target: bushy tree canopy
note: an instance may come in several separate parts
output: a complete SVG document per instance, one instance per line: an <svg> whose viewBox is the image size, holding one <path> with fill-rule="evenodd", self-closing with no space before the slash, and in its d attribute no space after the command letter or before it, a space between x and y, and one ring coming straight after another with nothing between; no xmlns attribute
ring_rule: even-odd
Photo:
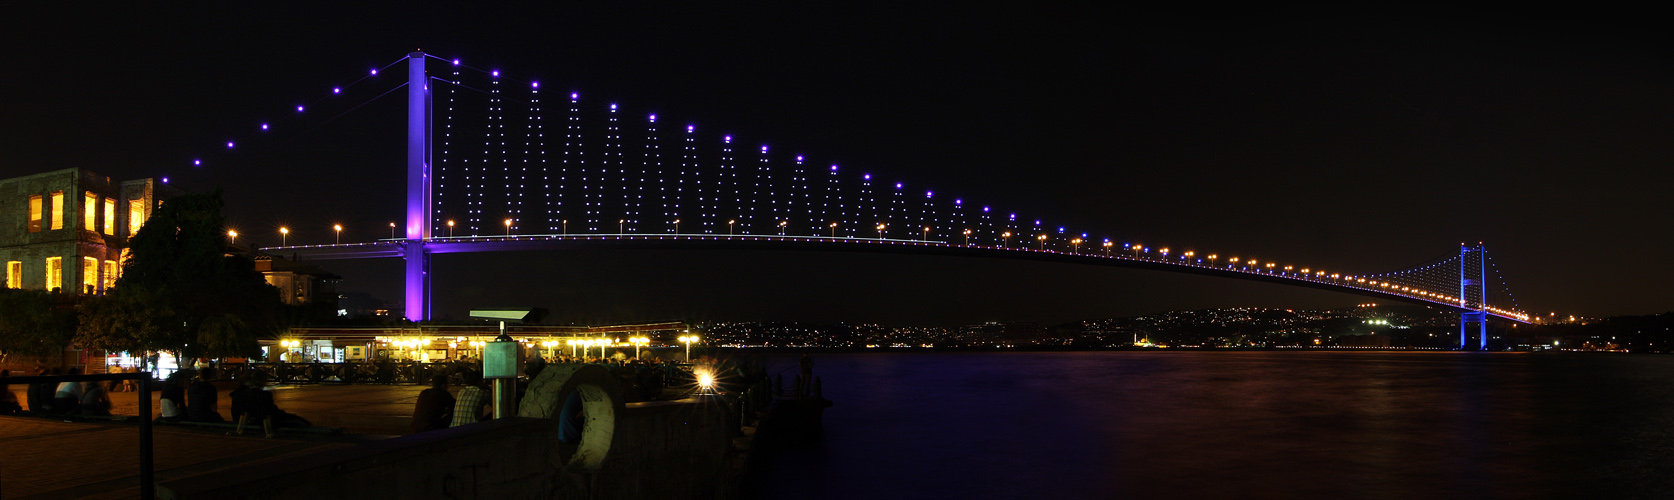
<svg viewBox="0 0 1674 500"><path fill-rule="evenodd" d="M259 351L256 338L276 336L278 311L282 308L277 289L267 284L248 257L226 255L221 192L175 197L164 202L129 243L130 254L113 289L104 297L91 298L80 305L80 324L74 341L86 347L129 351L158 350L179 352L186 357L250 356Z"/></svg>
<svg viewBox="0 0 1674 500"><path fill-rule="evenodd" d="M30 356L49 356L58 354L67 346L75 329L75 315L66 305L60 307L59 295L39 290L0 289L0 361L11 355Z"/></svg>

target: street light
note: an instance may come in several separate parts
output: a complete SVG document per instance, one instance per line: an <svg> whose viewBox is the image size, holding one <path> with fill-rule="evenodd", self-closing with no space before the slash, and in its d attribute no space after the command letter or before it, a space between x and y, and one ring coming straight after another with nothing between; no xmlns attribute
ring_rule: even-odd
<svg viewBox="0 0 1674 500"><path fill-rule="evenodd" d="M733 219L728 221L729 229L729 236L732 236L734 233L734 225L736 221L737 220Z"/></svg>
<svg viewBox="0 0 1674 500"><path fill-rule="evenodd" d="M968 229L964 229L962 233L964 236L965 241L964 242L966 246L970 246L970 235L972 234L972 230Z"/></svg>
<svg viewBox="0 0 1674 500"><path fill-rule="evenodd" d="M395 231L397 226L394 222L390 222L389 225L391 232L391 239L395 239ZM451 220L450 222L450 228L451 226Z"/></svg>
<svg viewBox="0 0 1674 500"><path fill-rule="evenodd" d="M887 227L886 224L881 223L876 226L878 233L879 240L884 239L884 231Z"/></svg>
<svg viewBox="0 0 1674 500"><path fill-rule="evenodd" d="M1003 233L1002 234L1002 248L1007 248L1007 245L1012 234L1012 233L1008 231Z"/></svg>
<svg viewBox="0 0 1674 500"><path fill-rule="evenodd" d="M786 227L789 221L780 221L778 225L779 227L779 235L784 236L786 231Z"/></svg>
<svg viewBox="0 0 1674 500"><path fill-rule="evenodd" d="M619 219L619 234L625 234L625 219Z"/></svg>
<svg viewBox="0 0 1674 500"><path fill-rule="evenodd" d="M236 244L236 238L238 234L236 230L229 230L228 232L229 240L229 244Z"/></svg>
<svg viewBox="0 0 1674 500"><path fill-rule="evenodd" d="M1047 235L1042 234L1037 237L1040 243L1040 251L1044 251L1044 243L1047 239Z"/></svg>
<svg viewBox="0 0 1674 500"><path fill-rule="evenodd" d="M334 224L333 228L335 233L336 241L335 239L336 244L341 244L341 234L342 228L341 224Z"/></svg>
<svg viewBox="0 0 1674 500"><path fill-rule="evenodd" d="M691 344L698 341L699 337L695 335L691 335L687 336L681 336L677 339L682 343L685 344L686 350L686 357L687 361L690 361L690 352Z"/></svg>
<svg viewBox="0 0 1674 500"><path fill-rule="evenodd" d="M681 221L680 219L675 219L672 223L674 227L674 229L673 234L679 235L678 228L678 227Z"/></svg>
<svg viewBox="0 0 1674 500"><path fill-rule="evenodd" d="M831 237L835 238L835 231L838 225L838 223L833 221L830 225L831 231Z"/></svg>
<svg viewBox="0 0 1674 500"><path fill-rule="evenodd" d="M1106 257L1110 257L1111 249L1113 244L1110 240L1105 240L1102 244L1105 250Z"/></svg>
<svg viewBox="0 0 1674 500"><path fill-rule="evenodd" d="M563 219L565 220L561 220L561 228L562 234L567 235L567 219Z"/></svg>
<svg viewBox="0 0 1674 500"><path fill-rule="evenodd" d="M506 236L509 237L509 232L513 222L512 218L508 218L503 221L506 231Z"/></svg>
<svg viewBox="0 0 1674 500"><path fill-rule="evenodd" d="M646 337L634 337L629 339L631 343L635 346L635 359L640 359L640 346L649 345L650 339Z"/></svg>
<svg viewBox="0 0 1674 500"><path fill-rule="evenodd" d="M282 246L286 246L288 239L288 228L284 227L280 227L280 232L282 236Z"/></svg>
<svg viewBox="0 0 1674 500"><path fill-rule="evenodd" d="M1071 240L1072 246L1072 254L1078 254L1078 250L1079 246L1082 242L1082 238L1075 238Z"/></svg>
<svg viewBox="0 0 1674 500"><path fill-rule="evenodd" d="M447 223L450 238L454 236L453 231L455 225L455 221L450 219Z"/></svg>
<svg viewBox="0 0 1674 500"><path fill-rule="evenodd" d="M922 237L921 238L921 242L927 241L927 239L929 232L933 229L930 227L926 226L923 230L924 232Z"/></svg>

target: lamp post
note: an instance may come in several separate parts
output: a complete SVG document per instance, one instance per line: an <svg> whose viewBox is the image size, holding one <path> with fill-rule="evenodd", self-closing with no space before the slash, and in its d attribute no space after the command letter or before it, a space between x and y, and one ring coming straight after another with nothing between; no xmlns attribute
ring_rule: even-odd
<svg viewBox="0 0 1674 500"><path fill-rule="evenodd" d="M229 244L236 244L236 238L238 234L236 230L229 230L228 232L229 240Z"/></svg>
<svg viewBox="0 0 1674 500"><path fill-rule="evenodd" d="M963 233L965 241L964 242L966 246L970 246L970 237L973 231L969 229L965 229L962 233Z"/></svg>
<svg viewBox="0 0 1674 500"><path fill-rule="evenodd" d="M1110 240L1105 240L1102 245L1103 245L1105 252L1105 256L1109 258L1113 244Z"/></svg>
<svg viewBox="0 0 1674 500"><path fill-rule="evenodd" d="M736 218L728 221L729 231L729 236L734 235L734 226L736 222Z"/></svg>
<svg viewBox="0 0 1674 500"><path fill-rule="evenodd" d="M335 243L340 245L341 241L341 234L342 228L341 224L334 224L333 228L335 233Z"/></svg>
<svg viewBox="0 0 1674 500"><path fill-rule="evenodd" d="M878 233L879 240L884 239L884 231L887 226L881 223L876 226Z"/></svg>
<svg viewBox="0 0 1674 500"><path fill-rule="evenodd" d="M287 246L288 236L288 228L284 227L280 227L280 232L282 236L282 246Z"/></svg>
<svg viewBox="0 0 1674 500"><path fill-rule="evenodd" d="M927 241L927 237L932 228L927 226L923 228L923 236L921 236L921 242Z"/></svg>
<svg viewBox="0 0 1674 500"><path fill-rule="evenodd" d="M833 221L830 225L831 231L831 237L835 238L835 231L838 225L838 223Z"/></svg>
<svg viewBox="0 0 1674 500"><path fill-rule="evenodd" d="M394 222L390 222L389 227L391 231L391 235L390 239L395 239L395 231L397 226ZM451 224L450 227L451 229Z"/></svg>
<svg viewBox="0 0 1674 500"><path fill-rule="evenodd" d="M565 220L561 220L561 228L562 234L567 235L567 219L563 219Z"/></svg>
<svg viewBox="0 0 1674 500"><path fill-rule="evenodd" d="M1075 238L1071 240L1072 246L1072 254L1078 255L1079 244L1083 243L1081 238Z"/></svg>
<svg viewBox="0 0 1674 500"><path fill-rule="evenodd" d="M780 221L778 225L779 227L779 235L784 237L786 230L786 226L788 225L788 221Z"/></svg>
<svg viewBox="0 0 1674 500"><path fill-rule="evenodd" d="M649 345L650 339L646 337L634 337L629 340L635 347L635 359L640 359L640 346Z"/></svg>
<svg viewBox="0 0 1674 500"><path fill-rule="evenodd" d="M1047 239L1047 235L1042 234L1037 237L1040 243L1040 251L1044 251L1044 243Z"/></svg>
<svg viewBox="0 0 1674 500"><path fill-rule="evenodd" d="M619 233L617 234L625 234L625 219L619 219Z"/></svg>
<svg viewBox="0 0 1674 500"><path fill-rule="evenodd" d="M681 336L677 339L682 343L685 344L686 351L686 358L689 363L691 359L690 354L691 344L699 340L699 337L695 335L689 335L685 336Z"/></svg>
<svg viewBox="0 0 1674 500"><path fill-rule="evenodd" d="M679 233L678 227L681 221L680 219L674 219L672 223L674 228L673 234L678 235Z"/></svg>
<svg viewBox="0 0 1674 500"><path fill-rule="evenodd" d="M455 225L455 221L450 219L447 223L450 238L454 236L453 231Z"/></svg>

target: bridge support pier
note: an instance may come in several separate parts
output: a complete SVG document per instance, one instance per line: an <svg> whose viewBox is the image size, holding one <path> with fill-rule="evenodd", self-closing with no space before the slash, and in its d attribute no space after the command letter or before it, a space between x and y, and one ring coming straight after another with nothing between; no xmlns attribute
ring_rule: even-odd
<svg viewBox="0 0 1674 500"><path fill-rule="evenodd" d="M416 322L430 319L430 292L428 280L429 254L423 240L408 240L402 243L404 256L406 262L405 271L404 315L408 320Z"/></svg>
<svg viewBox="0 0 1674 500"><path fill-rule="evenodd" d="M431 102L425 65L426 55L416 50L408 55L408 113L407 168L408 180L405 239L402 244L406 261L405 271L404 316L412 322L430 319L428 272L428 253L425 248L425 241L431 237L430 213L431 191L429 174L430 156L429 114Z"/></svg>
<svg viewBox="0 0 1674 500"><path fill-rule="evenodd" d="M1482 311L1461 312L1460 329L1461 341L1460 350L1464 350L1469 348L1468 342L1470 329L1469 325L1474 322L1478 325L1478 337L1479 341L1477 350L1486 350L1488 337L1487 328L1487 313Z"/></svg>

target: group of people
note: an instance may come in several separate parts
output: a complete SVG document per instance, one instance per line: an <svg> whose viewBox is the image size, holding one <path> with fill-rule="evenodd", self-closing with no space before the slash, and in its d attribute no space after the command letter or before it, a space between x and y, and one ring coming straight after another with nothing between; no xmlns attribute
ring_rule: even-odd
<svg viewBox="0 0 1674 500"><path fill-rule="evenodd" d="M221 422L225 421L218 411L218 389L212 382L216 373L215 367L204 367L198 370L196 376L188 378L188 373L184 371L176 371L168 376L161 391L160 398L161 416L156 420L160 423L170 423L183 421L202 422Z"/></svg>
<svg viewBox="0 0 1674 500"><path fill-rule="evenodd" d="M27 386L25 397L30 412L40 415L60 415L107 416L111 414L111 402L104 381L87 381L83 382L38 383ZM7 386L0 385L0 414L12 414L24 412L24 408ZM41 369L37 370L36 376L69 375L81 375L80 367ZM10 370L0 370L0 378L10 377Z"/></svg>
<svg viewBox="0 0 1674 500"><path fill-rule="evenodd" d="M448 390L449 379L447 375L434 375L431 380L431 387L421 392L415 405L410 429L412 433L419 433L478 422L488 418L484 411L490 399L487 389L483 387L481 373L474 371L465 371L460 374L464 386L455 398Z"/></svg>

